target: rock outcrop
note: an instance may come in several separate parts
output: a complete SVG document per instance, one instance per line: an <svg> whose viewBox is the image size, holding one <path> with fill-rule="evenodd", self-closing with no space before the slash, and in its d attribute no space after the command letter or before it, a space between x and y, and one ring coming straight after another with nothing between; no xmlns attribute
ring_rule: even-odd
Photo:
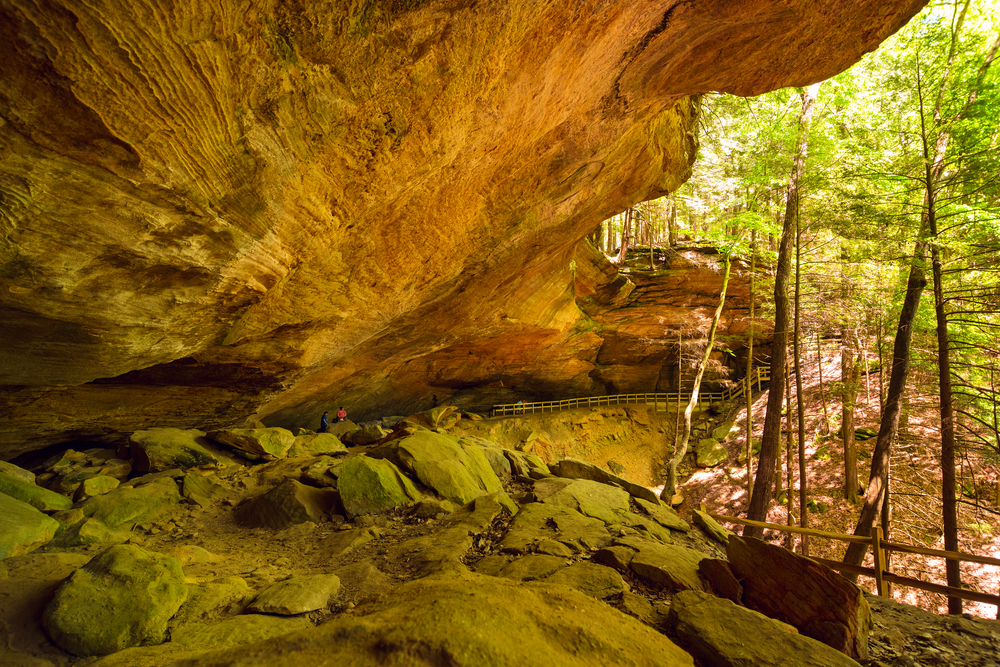
<svg viewBox="0 0 1000 667"><path fill-rule="evenodd" d="M807 558L757 539L732 536L728 539L727 554L732 571L743 586L742 602L748 607L794 626L803 634L826 644L852 658L868 659L868 638L873 626L869 605L858 587L832 570Z"/></svg>
<svg viewBox="0 0 1000 667"><path fill-rule="evenodd" d="M0 38L7 47L0 66L0 386L0 443L4 457L72 438L107 438L153 426L215 430L263 418L270 426L314 425L325 408L347 404L355 415L413 412L464 388L495 388L495 399L526 393L627 391L636 338L627 307L605 317L606 332L594 331L589 310L654 303L655 287L637 287L579 241L603 219L639 201L673 191L688 175L695 155L698 94L713 89L747 95L820 80L841 71L897 30L925 0L752 0L748 2L650 0L626 3L524 2L519 0L327 3L149 3L4 0L0 5ZM634 381L654 385L658 372L652 367Z"/></svg>
<svg viewBox="0 0 1000 667"><path fill-rule="evenodd" d="M364 512L335 514L333 507L288 521L248 527L240 520L248 507L275 493L307 505L313 493L331 498L364 476L352 473L334 479L339 488L302 486L303 471L330 464L332 457L307 455L265 463L244 461L209 469L153 473L126 480L119 488L55 514L71 526L49 541L58 523L29 505L0 492L0 499L47 521L52 529L25 540L17 556L0 543L0 631L7 664L70 664L73 655L106 655L87 664L95 667L182 664L298 664L348 658L353 665L410 662L459 665L544 664L741 665L771 664L850 665L858 663L819 641L844 635L833 627L854 616L841 591L853 586L825 570L811 574L784 564L786 559L807 560L781 551L736 552L742 540L729 537L741 588L713 539L666 508L629 495L621 478L605 481L557 476L532 465L537 478L509 475L497 492L478 495L464 507L440 497L448 487L426 487L417 473L441 449L406 447L413 435L388 442L414 456L412 468L351 451L340 469L375 464L399 493L369 498ZM943 642L945 654L995 658L995 623L950 618L948 632L931 634L922 621L920 637ZM777 606L767 612L798 624L802 631L707 592L762 607L763 583L798 611L823 605L802 595L830 589L830 612L792 617ZM468 440L455 464L474 480L485 473L482 450L495 449L486 439ZM903 635L875 624L877 660L907 641ZM199 486L198 502L176 503L177 496L195 476L223 490L214 494ZM898 618L903 608L886 601L882 608ZM565 470L579 472L580 461L567 463Z"/></svg>

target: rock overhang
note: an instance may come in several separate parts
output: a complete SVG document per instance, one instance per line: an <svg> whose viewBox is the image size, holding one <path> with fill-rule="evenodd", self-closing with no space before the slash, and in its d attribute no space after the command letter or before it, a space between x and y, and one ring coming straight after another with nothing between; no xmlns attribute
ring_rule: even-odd
<svg viewBox="0 0 1000 667"><path fill-rule="evenodd" d="M601 220L633 203L671 191L687 178L696 149L697 94L716 89L746 95L822 79L847 67L905 23L924 1L752 2L423 2L402 13L381 2L171 4L2 1L0 15L7 53L0 63L0 209L3 340L0 351L3 457L68 437L108 436L153 425L211 428L254 416L289 424L334 401L351 400L360 412L425 400L395 378L414 365L431 378L419 390L462 382L469 365L420 362L446 349L474 350L475 365L504 367L504 347L548 349L570 379L587 375L592 348L574 290L577 242Z"/></svg>

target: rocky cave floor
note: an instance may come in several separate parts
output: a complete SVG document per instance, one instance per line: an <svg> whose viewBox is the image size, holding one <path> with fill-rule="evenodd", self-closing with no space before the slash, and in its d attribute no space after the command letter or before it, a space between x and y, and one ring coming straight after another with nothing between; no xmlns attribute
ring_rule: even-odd
<svg viewBox="0 0 1000 667"><path fill-rule="evenodd" d="M159 473L176 481L183 490L184 475L200 476L213 483L212 499L194 495L159 510L156 517L74 546L48 546L0 561L0 628L4 665L69 667L127 665L164 665L186 659L197 665L208 650L263 640L310 625L319 627L334 620L363 615L391 603L399 586L417 579L468 570L518 581L544 580L574 564L601 563L621 576L581 572L580 578L564 577L560 582L580 590L676 640L666 615L676 591L688 587L689 567L632 568L620 557L622 547L639 554L662 545L724 559L726 549L688 515L687 525L630 497L628 520L594 521L622 498L604 498L589 508L586 500L562 498L569 482L541 467L539 458L523 452L503 480L505 493L523 509L532 506L576 507L571 520L559 515L544 516L536 526L515 524L509 509L489 496L462 510L435 498L352 518L330 513L283 528L251 527L237 509L288 479L305 480L320 459L329 466L331 456L303 454L266 463L250 463L221 448L213 450L219 464ZM299 625L213 638L210 646L170 641L159 646L133 648L104 657L77 657L57 647L41 628L40 619L61 581L111 544L123 542L180 559L189 588L242 579L248 592L173 618L165 638L183 629L180 618L207 627L240 614L255 594L292 576L333 573L340 578L340 591L319 609L291 616ZM983 619L941 616L866 594L874 620L866 665L997 665L1000 652L1000 623ZM593 439L630 449L626 431L635 427L639 438L660 431L655 414L634 421L620 408L585 414L608 430L592 429ZM522 432L530 417L513 420L482 420L469 431L491 429L496 434ZM334 456L338 466L355 456L372 452L373 446L352 446ZM568 413L555 419L569 427L582 416ZM551 431L554 416L546 416Z"/></svg>

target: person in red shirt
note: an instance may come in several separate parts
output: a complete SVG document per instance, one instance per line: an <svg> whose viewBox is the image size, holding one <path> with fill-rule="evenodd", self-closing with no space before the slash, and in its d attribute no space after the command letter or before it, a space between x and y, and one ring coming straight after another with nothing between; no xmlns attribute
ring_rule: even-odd
<svg viewBox="0 0 1000 667"><path fill-rule="evenodd" d="M336 414L338 423L346 420L347 416L346 411L344 407L340 407Z"/></svg>

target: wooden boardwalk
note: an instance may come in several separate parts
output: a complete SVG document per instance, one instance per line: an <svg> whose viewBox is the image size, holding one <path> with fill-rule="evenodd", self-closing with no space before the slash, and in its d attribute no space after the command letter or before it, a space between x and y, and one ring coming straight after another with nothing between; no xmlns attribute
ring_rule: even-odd
<svg viewBox="0 0 1000 667"><path fill-rule="evenodd" d="M528 413L551 412L583 407L638 404L653 405L655 411L667 411L670 405L674 405L679 401L690 400L690 392L680 394L676 393L665 393L622 394L576 398L551 401L494 405L491 411L491 417L518 415ZM756 367L748 378L723 391L715 392L700 392L698 399L698 405L726 401L745 395L748 386L759 392L762 384L770 381L770 366Z"/></svg>

